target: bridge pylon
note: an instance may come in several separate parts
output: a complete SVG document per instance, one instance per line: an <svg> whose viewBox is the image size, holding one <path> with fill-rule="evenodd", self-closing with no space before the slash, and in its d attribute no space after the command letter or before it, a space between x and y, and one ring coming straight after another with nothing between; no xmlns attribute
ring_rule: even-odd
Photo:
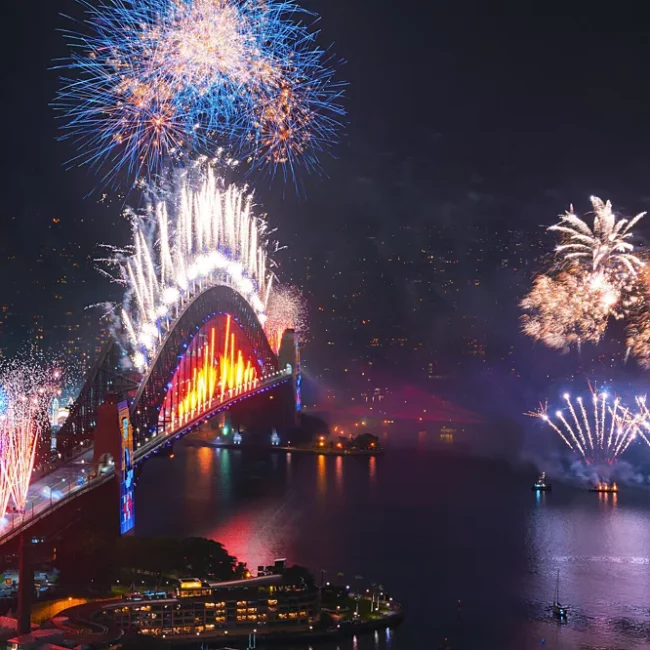
<svg viewBox="0 0 650 650"><path fill-rule="evenodd" d="M20 636L31 632L31 605L33 598L35 588L34 577L31 554L31 543L29 532L23 532L20 536L19 544L18 607L17 616L18 620L17 631Z"/></svg>
<svg viewBox="0 0 650 650"><path fill-rule="evenodd" d="M57 434L57 445L58 451L64 453L78 446L82 441L93 439L97 409L111 395L119 395L122 399L126 399L135 392L138 387L140 379L139 373L124 367L125 355L118 342L112 338L104 345L100 355L88 373L83 387L73 405L65 422Z"/></svg>
<svg viewBox="0 0 650 650"><path fill-rule="evenodd" d="M302 406L301 393L302 376L300 362L300 350L295 330L291 329L287 329L283 334L278 355L279 368L282 369L291 366L294 401L294 423L297 427L299 423L299 414Z"/></svg>
<svg viewBox="0 0 650 650"><path fill-rule="evenodd" d="M97 407L96 414L96 425L93 431L94 442L93 467L95 473L112 472L116 477L115 504L119 501L120 523L120 533L124 534L134 527L134 469L133 446L133 431L129 415L129 407L127 402L118 402L118 395L107 395L103 404Z"/></svg>

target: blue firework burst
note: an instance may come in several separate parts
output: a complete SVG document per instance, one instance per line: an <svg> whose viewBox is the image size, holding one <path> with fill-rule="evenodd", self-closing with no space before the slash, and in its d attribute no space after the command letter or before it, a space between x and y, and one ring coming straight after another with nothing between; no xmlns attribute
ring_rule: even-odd
<svg viewBox="0 0 650 650"><path fill-rule="evenodd" d="M181 163L188 153L209 154L223 146L245 157L253 170L269 169L274 176L281 167L285 178L295 178L297 168L318 169L318 157L335 142L344 113L341 103L342 84L335 82L331 57L315 45L315 34L305 23L310 14L288 0L102 0L95 5L86 0L78 0L84 7L86 19L64 34L70 46L70 55L56 65L66 72L54 103L63 118L62 138L74 141L78 152L71 163L100 169L105 181L116 179L120 171L129 178L157 174L165 167Z"/></svg>

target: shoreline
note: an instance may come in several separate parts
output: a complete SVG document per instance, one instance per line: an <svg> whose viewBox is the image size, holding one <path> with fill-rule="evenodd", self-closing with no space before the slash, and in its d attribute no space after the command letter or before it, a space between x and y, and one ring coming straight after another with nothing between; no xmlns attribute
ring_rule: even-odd
<svg viewBox="0 0 650 650"><path fill-rule="evenodd" d="M342 456L362 456L367 457L384 455L384 449L374 450L352 450L325 448L297 447L291 446L279 446L246 444L220 443L197 439L186 439L182 443L187 446L198 447L206 447L218 449L252 449L268 451L278 453L299 453L317 455Z"/></svg>
<svg viewBox="0 0 650 650"><path fill-rule="evenodd" d="M259 645L271 645L291 643L307 644L341 640L360 634L366 634L379 629L395 628L403 622L404 612L401 604L394 603L391 610L374 619L356 622L346 621L334 627L318 630L308 630L303 628L296 630L257 629L254 637ZM79 628L86 631L80 635L86 641L101 646L109 646L126 636L132 636L113 623L107 623L94 620L96 613L105 607L116 605L116 599L104 599L74 606L61 611L42 625L40 629L54 629L69 633L74 629L79 635ZM248 642L254 628L245 628L231 631L222 630L199 634L157 635L136 635L136 637L150 637L161 640L170 645L179 646L224 647L223 644L234 644Z"/></svg>

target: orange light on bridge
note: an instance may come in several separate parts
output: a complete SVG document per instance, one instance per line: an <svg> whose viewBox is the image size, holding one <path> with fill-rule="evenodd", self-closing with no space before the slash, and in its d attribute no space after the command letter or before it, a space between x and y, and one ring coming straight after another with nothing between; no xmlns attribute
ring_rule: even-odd
<svg viewBox="0 0 650 650"><path fill-rule="evenodd" d="M188 348L175 372L166 394L160 414L160 423L169 433L209 411L219 404L256 387L260 381L254 352L246 340L244 334L237 324L233 323L230 315L219 315L210 320L197 334Z"/></svg>

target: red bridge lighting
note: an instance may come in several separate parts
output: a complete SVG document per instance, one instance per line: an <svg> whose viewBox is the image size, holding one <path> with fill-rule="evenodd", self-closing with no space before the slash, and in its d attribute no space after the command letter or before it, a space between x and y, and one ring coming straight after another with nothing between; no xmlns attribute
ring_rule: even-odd
<svg viewBox="0 0 650 650"><path fill-rule="evenodd" d="M220 403L257 387L260 376L254 351L241 329L229 314L215 316L205 324L191 342L175 372L165 397L161 411L161 424L168 431L173 431L212 409Z"/></svg>

